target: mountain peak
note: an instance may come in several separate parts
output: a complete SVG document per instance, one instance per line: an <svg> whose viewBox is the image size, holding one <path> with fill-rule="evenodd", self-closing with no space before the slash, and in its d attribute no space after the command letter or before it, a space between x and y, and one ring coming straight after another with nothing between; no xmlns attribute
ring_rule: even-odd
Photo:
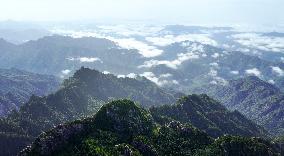
<svg viewBox="0 0 284 156"><path fill-rule="evenodd" d="M94 120L97 128L104 130L117 132L118 133L126 137L130 137L133 135L145 135L150 134L154 126L152 117L149 112L141 108L132 101L124 99L125 100L121 100L113 101L103 106L98 112L95 116Z"/></svg>

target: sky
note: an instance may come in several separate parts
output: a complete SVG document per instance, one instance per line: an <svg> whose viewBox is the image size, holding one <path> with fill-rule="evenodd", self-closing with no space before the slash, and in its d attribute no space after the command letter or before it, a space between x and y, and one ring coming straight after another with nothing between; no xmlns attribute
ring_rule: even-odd
<svg viewBox="0 0 284 156"><path fill-rule="evenodd" d="M115 20L135 20L159 22L179 23L222 24L234 23L269 24L279 24L283 25L284 21L284 0L0 0L0 20L43 21L61 21L84 20Z"/></svg>

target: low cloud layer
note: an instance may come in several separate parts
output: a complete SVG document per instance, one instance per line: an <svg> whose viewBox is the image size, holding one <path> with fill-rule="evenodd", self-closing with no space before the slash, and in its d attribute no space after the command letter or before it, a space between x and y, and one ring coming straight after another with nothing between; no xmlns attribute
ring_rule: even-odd
<svg viewBox="0 0 284 156"><path fill-rule="evenodd" d="M172 35L168 35L159 37L146 37L146 40L154 45L159 46L166 46L177 42L190 41L195 42L199 42L205 44L216 46L218 45L216 41L210 38L210 35L206 34L188 34L184 35L180 35L176 36Z"/></svg>
<svg viewBox="0 0 284 156"><path fill-rule="evenodd" d="M176 80L167 80L164 78L167 78L173 75L169 74L170 73L164 74L163 74L159 76L158 76L151 72L145 72L142 74L139 75L142 76L157 84L158 86L171 85L176 85L180 83Z"/></svg>
<svg viewBox="0 0 284 156"><path fill-rule="evenodd" d="M139 68L149 68L154 67L160 65L165 65L170 68L175 69L176 69L184 62L190 60L198 59L201 57L203 57L203 55L202 55L204 51L203 46L195 44L193 44L188 47L187 48L188 52L184 53L181 53L177 54L177 58L173 60L155 60L145 61L143 65L139 66Z"/></svg>
<svg viewBox="0 0 284 156"><path fill-rule="evenodd" d="M280 67L276 67L272 66L271 68L272 68L273 73L277 74L279 76L284 76L284 72Z"/></svg>
<svg viewBox="0 0 284 156"><path fill-rule="evenodd" d="M58 29L57 31L56 29L51 32L61 34L66 36L70 36L74 38L90 37L103 38L107 39L116 43L117 45L118 46L125 49L136 49L140 55L141 54L144 57L150 58L151 57L155 57L161 55L163 52L164 51L159 49L155 46L153 46L141 41L136 40L135 38L129 37L124 37L128 35L126 35L123 37L117 37L111 36L107 33L111 30L106 31L105 29L106 32L102 31L102 32L95 30L91 31L89 30L83 31L63 30Z"/></svg>
<svg viewBox="0 0 284 156"><path fill-rule="evenodd" d="M63 70L62 69L60 76L59 74L60 78L64 79L62 78L64 78L70 74L71 72L71 70L67 69Z"/></svg>
<svg viewBox="0 0 284 156"><path fill-rule="evenodd" d="M63 70L60 72L64 75L67 75L72 71L68 69L64 70Z"/></svg>
<svg viewBox="0 0 284 156"><path fill-rule="evenodd" d="M143 36L150 36L157 33L158 32L164 28L161 26L157 26L139 25L104 25L102 26L98 26L101 32L115 34L126 37L131 37L136 35Z"/></svg>
<svg viewBox="0 0 284 156"><path fill-rule="evenodd" d="M94 57L79 57L75 58L73 57L69 57L71 58L67 58L67 60L74 61L78 61L82 63L88 63L99 62L103 63L103 62L100 58Z"/></svg>
<svg viewBox="0 0 284 156"><path fill-rule="evenodd" d="M282 37L276 37L264 36L260 34L252 33L240 33L242 34L237 34L232 36L234 40L242 45L250 48L254 48L259 50L275 52L284 52L284 38Z"/></svg>
<svg viewBox="0 0 284 156"><path fill-rule="evenodd" d="M261 71L260 71L256 68L251 68L253 69L248 69L244 72L246 72L246 74L255 76L260 77L261 75Z"/></svg>
<svg viewBox="0 0 284 156"><path fill-rule="evenodd" d="M198 59L199 57L200 56L193 53L189 52L191 53L181 53L177 55L177 59L171 61L165 60L152 60L144 62L144 64L138 67L140 68L144 68L142 67L149 68L154 67L160 65L166 65L166 66L171 68L176 69L184 62L188 60L194 59Z"/></svg>
<svg viewBox="0 0 284 156"><path fill-rule="evenodd" d="M140 54L145 57L149 58L150 57L155 57L161 55L163 52L163 50L161 50L154 46L151 46L143 42L137 40L133 38L128 38L126 39L112 39L112 41L116 42L118 45L119 46L126 49L137 49L139 53Z"/></svg>
<svg viewBox="0 0 284 156"><path fill-rule="evenodd" d="M230 73L234 75L238 75L239 73L239 71L230 71Z"/></svg>

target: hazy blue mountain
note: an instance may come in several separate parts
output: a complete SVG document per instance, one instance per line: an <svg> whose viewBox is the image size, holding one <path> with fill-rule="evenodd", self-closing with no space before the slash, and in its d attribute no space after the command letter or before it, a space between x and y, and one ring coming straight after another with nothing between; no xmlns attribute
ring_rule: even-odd
<svg viewBox="0 0 284 156"><path fill-rule="evenodd" d="M38 73L51 74L65 78L69 76L82 66L99 69L101 71L105 71L119 75L127 75L131 73L138 75L142 75L154 81L158 84L168 88L173 88L188 93L195 88L210 83L227 83L229 79L239 78L250 75L255 75L268 82L274 83L278 88L283 88L284 63L264 60L257 56L248 55L238 51L230 51L210 45L187 41L174 43L164 47L158 47L164 51L161 55L151 58L144 57L135 49L124 49L118 46L116 43L109 40L89 37L77 38L58 36L49 36L36 41L32 41L19 45L14 45L2 40L0 48L3 54L0 58L0 67L7 68L15 67L21 69Z"/></svg>
<svg viewBox="0 0 284 156"><path fill-rule="evenodd" d="M42 75L28 72L12 68L13 69L0 69L0 116L5 116L8 114L13 110L18 110L20 106L21 106L29 100L30 96L35 95L40 96L47 95L55 91L59 88L60 83L60 79L50 75Z"/></svg>
<svg viewBox="0 0 284 156"><path fill-rule="evenodd" d="M0 38L2 38L12 43L17 44L21 44L31 40L36 40L45 36L53 35L51 33L46 30L38 29L30 29L22 30L4 29L0 29Z"/></svg>
<svg viewBox="0 0 284 156"><path fill-rule="evenodd" d="M73 71L80 68L81 66L85 66L99 69L102 71L106 70L113 73L128 73L136 71L138 65L143 63L143 59L139 54L135 52L137 50L128 50L117 47L117 45L110 41L105 39L91 38L79 38L77 39L69 37L57 36L49 36L36 41L32 41L19 45L14 45L4 42L0 49L4 55L0 56L1 61L0 66L7 68L14 67L34 72L46 74L51 74L59 76L63 75L62 71L67 70Z"/></svg>
<svg viewBox="0 0 284 156"><path fill-rule="evenodd" d="M146 62L144 69L155 74L162 81L172 82L174 80L179 83L171 84L168 86L184 92L191 92L192 89L209 83L216 84L226 84L230 79L240 78L251 75L257 76L266 81L273 83L280 88L283 88L283 77L284 65L283 63L266 61L258 57L249 55L236 51L228 51L208 45L206 45L194 42L182 42L180 43L176 43L169 46L165 47L165 54L152 61L148 61L150 62L148 67ZM179 62L182 59L188 59L177 65L174 63ZM159 77L165 74L171 75L167 77ZM167 58L171 58L167 63ZM180 57L176 56L180 53Z"/></svg>
<svg viewBox="0 0 284 156"><path fill-rule="evenodd" d="M73 72L83 66L99 69L101 71L107 71L119 75L126 75L133 73L138 75L141 74L145 76L145 72L152 72L150 79L155 80L157 84L163 85L169 88L175 88L179 91L188 92L197 87L210 83L225 83L229 80L235 78L239 78L250 75L255 75L266 81L275 83L279 88L283 88L284 63L267 61L255 56L245 54L238 51L229 51L209 45L187 41L174 43L164 47L159 48L164 51L161 55L151 58L144 57L134 49L122 49L116 43L109 40L89 37L79 38L75 38L59 36L49 36L36 41L32 41L19 45L14 45L2 40L0 48L3 54L0 58L0 67L7 68L14 67L38 73L51 74L62 77L70 76Z"/></svg>
<svg viewBox="0 0 284 156"><path fill-rule="evenodd" d="M177 25L167 25L158 33L163 34L181 35L188 34L203 34L208 32L209 31L230 31L234 28L228 27L211 27L199 26L195 26Z"/></svg>
<svg viewBox="0 0 284 156"><path fill-rule="evenodd" d="M232 110L238 110L248 118L263 126L272 133L276 135L283 135L284 123L283 119L284 111L284 94L278 88L273 85L261 80L258 77L252 76L244 78L240 79L232 80L226 86L215 85L208 85L196 90L196 92L205 93L217 99L229 109Z"/></svg>
<svg viewBox="0 0 284 156"><path fill-rule="evenodd" d="M52 33L47 30L43 27L34 23L27 22L7 21L0 21L0 38L2 38L12 43L17 44L21 44L31 40L36 40L45 36L48 36L52 34Z"/></svg>
<svg viewBox="0 0 284 156"><path fill-rule="evenodd" d="M277 37L284 37L284 33L278 32L271 32L267 33L263 33L264 36L268 36Z"/></svg>

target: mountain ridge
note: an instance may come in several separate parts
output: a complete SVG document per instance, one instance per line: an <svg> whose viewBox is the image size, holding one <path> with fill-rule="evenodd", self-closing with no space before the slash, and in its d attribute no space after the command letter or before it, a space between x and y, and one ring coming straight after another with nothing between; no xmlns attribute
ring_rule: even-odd
<svg viewBox="0 0 284 156"><path fill-rule="evenodd" d="M211 96L217 99L229 109L232 110L237 110L244 114L245 116L268 129L272 133L277 135L281 135L283 131L283 123L284 99L284 94L280 90L280 89L254 76L243 78L230 81L228 85L224 86L213 85L205 86L202 88L196 90L196 92L202 93L206 93Z"/></svg>

